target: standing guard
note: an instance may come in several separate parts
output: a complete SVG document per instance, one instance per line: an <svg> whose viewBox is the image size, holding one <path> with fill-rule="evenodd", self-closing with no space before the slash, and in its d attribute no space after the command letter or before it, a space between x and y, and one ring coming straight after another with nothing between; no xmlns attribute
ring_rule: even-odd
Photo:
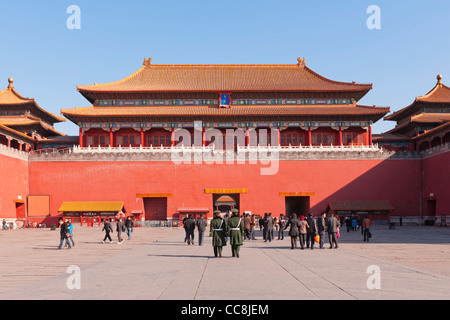
<svg viewBox="0 0 450 320"><path fill-rule="evenodd" d="M227 229L230 241L230 244L232 248L232 256L235 257L239 258L239 254L240 246L243 245L244 224L242 220L239 216L238 211L237 209L232 209L232 216L228 221L228 229Z"/></svg>
<svg viewBox="0 0 450 320"><path fill-rule="evenodd" d="M215 257L219 257L220 259L222 256L222 247L226 245L225 236L225 224L224 220L220 215L220 211L216 209L213 213L213 218L210 223L210 236L212 236L212 244L214 249L214 253Z"/></svg>

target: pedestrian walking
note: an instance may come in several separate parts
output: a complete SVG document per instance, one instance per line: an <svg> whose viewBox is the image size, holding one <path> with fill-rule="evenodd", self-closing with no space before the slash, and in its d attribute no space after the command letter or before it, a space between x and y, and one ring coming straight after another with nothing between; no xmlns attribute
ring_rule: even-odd
<svg viewBox="0 0 450 320"><path fill-rule="evenodd" d="M66 220L68 234L67 235L68 239L72 244L72 246L76 246L75 245L73 237L73 225L72 225L70 220ZM67 244L66 242L65 247Z"/></svg>
<svg viewBox="0 0 450 320"><path fill-rule="evenodd" d="M266 234L265 242L269 241L270 242L272 241L273 235L274 221L271 215L271 213L269 213L266 218L265 220L265 224Z"/></svg>
<svg viewBox="0 0 450 320"><path fill-rule="evenodd" d="M240 247L243 243L244 225L241 218L238 215L238 210L233 208L232 213L232 217L228 219L227 232L230 240L230 244L232 249L232 256L239 258Z"/></svg>
<svg viewBox="0 0 450 320"><path fill-rule="evenodd" d="M286 227L286 223L287 223L285 218L283 214L281 212L279 220L278 239L279 240L284 240L284 230Z"/></svg>
<svg viewBox="0 0 450 320"><path fill-rule="evenodd" d="M224 220L220 216L220 212L221 211L217 210L213 212L213 218L210 223L210 235L212 238L212 243L215 257L217 257L221 258L222 256L222 250L223 246L226 246L225 235L226 231L224 228L225 223Z"/></svg>
<svg viewBox="0 0 450 320"><path fill-rule="evenodd" d="M244 239L250 240L251 238L251 226L252 222L249 214L247 214L249 213L245 214L244 223Z"/></svg>
<svg viewBox="0 0 450 320"><path fill-rule="evenodd" d="M330 249L332 249L334 243L334 248L336 249L338 248L338 244L337 237L336 235L339 229L338 228L340 227L340 223L338 219L331 213L330 213L328 218L327 221L327 229L329 240L330 245Z"/></svg>
<svg viewBox="0 0 450 320"><path fill-rule="evenodd" d="M133 231L134 223L131 216L128 216L125 222L126 231L127 237L128 235L128 240L131 240L131 235Z"/></svg>
<svg viewBox="0 0 450 320"><path fill-rule="evenodd" d="M299 227L299 240L302 251L305 247L306 241L307 228L309 227L307 222L306 221L304 216L302 215L300 216Z"/></svg>
<svg viewBox="0 0 450 320"><path fill-rule="evenodd" d="M251 227L250 232L251 236L251 240L256 240L255 233L256 222L255 221L255 215L251 215Z"/></svg>
<svg viewBox="0 0 450 320"><path fill-rule="evenodd" d="M369 242L369 238L371 237L370 226L371 228L371 221L366 215L363 219L362 226L364 234L363 242L364 241Z"/></svg>
<svg viewBox="0 0 450 320"><path fill-rule="evenodd" d="M355 217L353 217L351 221L352 229L354 232L357 231L357 218Z"/></svg>
<svg viewBox="0 0 450 320"><path fill-rule="evenodd" d="M62 220L64 219L59 219L60 235L60 245L59 243L58 249L61 249L63 245L64 241L65 241L68 247L68 249L71 249L71 245L68 239L68 231L67 224Z"/></svg>
<svg viewBox="0 0 450 320"><path fill-rule="evenodd" d="M201 214L199 218L197 220L196 224L198 232L198 241L200 246L203 245L203 241L204 233L206 229L207 225L207 221L204 217L204 214Z"/></svg>
<svg viewBox="0 0 450 320"><path fill-rule="evenodd" d="M306 240L306 244L307 248L311 247L312 251L314 249L315 239L314 240L315 237L318 233L318 228L316 219L313 216L311 212L310 212L308 217L306 221L308 225L307 232Z"/></svg>
<svg viewBox="0 0 450 320"><path fill-rule="evenodd" d="M105 231L105 236L103 240L102 239L102 243L105 243L106 239L109 239L110 243L112 243L112 239L111 238L110 233L113 233L113 229L111 225L110 220L111 219L107 218L104 223L104 225L102 231Z"/></svg>
<svg viewBox="0 0 450 320"><path fill-rule="evenodd" d="M267 214L266 212L265 216L261 216L258 222L259 223L260 231L263 230L265 217ZM264 235L263 233L263 238L265 239Z"/></svg>
<svg viewBox="0 0 450 320"><path fill-rule="evenodd" d="M285 227L286 230L289 226L289 233L288 233L291 238L291 249L293 249L297 247L297 238L299 235L300 224L296 214L294 213L293 213L287 223Z"/></svg>
<svg viewBox="0 0 450 320"><path fill-rule="evenodd" d="M319 247L320 249L324 249L324 238L326 230L326 212L323 212L320 217L319 216L317 220L317 224L319 239Z"/></svg>
<svg viewBox="0 0 450 320"><path fill-rule="evenodd" d="M118 239L118 244L122 244L123 242L122 236L122 232L125 232L126 230L125 224L123 223L121 218L117 218L116 226L116 230Z"/></svg>
<svg viewBox="0 0 450 320"><path fill-rule="evenodd" d="M186 220L184 222L184 227L186 234L186 238L185 238L189 246L191 243L194 244L194 239L195 221L192 216L192 214L188 214L188 216Z"/></svg>

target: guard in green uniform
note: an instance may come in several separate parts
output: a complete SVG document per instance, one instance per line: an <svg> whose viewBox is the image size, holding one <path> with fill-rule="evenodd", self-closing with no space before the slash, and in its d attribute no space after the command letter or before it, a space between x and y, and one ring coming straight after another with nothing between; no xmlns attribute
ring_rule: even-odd
<svg viewBox="0 0 450 320"><path fill-rule="evenodd" d="M224 220L220 217L220 211L216 210L213 213L213 218L210 223L210 236L212 236L212 244L214 249L214 253L215 257L222 257L222 247L226 245L225 236L226 231L225 228L225 224Z"/></svg>
<svg viewBox="0 0 450 320"><path fill-rule="evenodd" d="M237 209L232 209L232 217L228 219L228 226L227 230L230 241L230 244L232 248L232 256L239 258L239 254L240 246L243 245L244 224L241 218L239 217Z"/></svg>

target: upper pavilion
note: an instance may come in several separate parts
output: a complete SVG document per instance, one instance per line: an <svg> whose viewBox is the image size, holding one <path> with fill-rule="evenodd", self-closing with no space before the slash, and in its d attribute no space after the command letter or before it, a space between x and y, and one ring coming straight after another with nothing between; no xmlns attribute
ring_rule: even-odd
<svg viewBox="0 0 450 320"><path fill-rule="evenodd" d="M395 128L386 132L384 136L390 136L391 142L394 143L401 141L409 143L414 142L410 145L410 149L422 150L435 145L450 142L450 135L443 129L448 127L448 122L450 122L450 88L442 83L442 75L438 75L436 84L427 94L418 97L409 105L385 117L384 119L397 122ZM441 136L431 135L432 132L441 134ZM424 142L422 137L429 137ZM434 142L431 141L436 138Z"/></svg>
<svg viewBox="0 0 450 320"><path fill-rule="evenodd" d="M64 117L58 116L45 110L38 105L35 99L24 97L16 91L13 84L14 80L9 78L7 88L0 91L0 124L16 132L16 137L18 133L22 133L21 137L30 137L20 142L27 143L33 142L38 143L52 137L66 136L54 129L54 123L62 122L66 121ZM7 140L11 140L11 136L8 136ZM10 145L11 141L7 143Z"/></svg>
<svg viewBox="0 0 450 320"><path fill-rule="evenodd" d="M77 86L77 90L92 103L91 107L67 109L60 110L65 117L80 126L80 145L105 146L131 146L171 145L171 131L178 128L194 129L194 121L201 121L203 128L241 128L245 129L276 128L280 130L279 143L283 145L310 145L371 144L371 124L380 119L389 112L389 108L358 105L358 101L372 89L372 84L360 84L353 82L341 82L328 79L314 72L305 65L305 60L298 58L296 64L242 65L154 65L150 59L144 59L143 66L136 72L121 80L109 83Z"/></svg>

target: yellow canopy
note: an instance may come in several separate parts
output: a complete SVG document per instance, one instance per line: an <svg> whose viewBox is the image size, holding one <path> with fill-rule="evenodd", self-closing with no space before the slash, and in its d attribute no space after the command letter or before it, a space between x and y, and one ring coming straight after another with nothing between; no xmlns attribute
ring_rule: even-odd
<svg viewBox="0 0 450 320"><path fill-rule="evenodd" d="M122 202L63 202L61 206L58 211L61 212L118 212L122 210L124 203Z"/></svg>

